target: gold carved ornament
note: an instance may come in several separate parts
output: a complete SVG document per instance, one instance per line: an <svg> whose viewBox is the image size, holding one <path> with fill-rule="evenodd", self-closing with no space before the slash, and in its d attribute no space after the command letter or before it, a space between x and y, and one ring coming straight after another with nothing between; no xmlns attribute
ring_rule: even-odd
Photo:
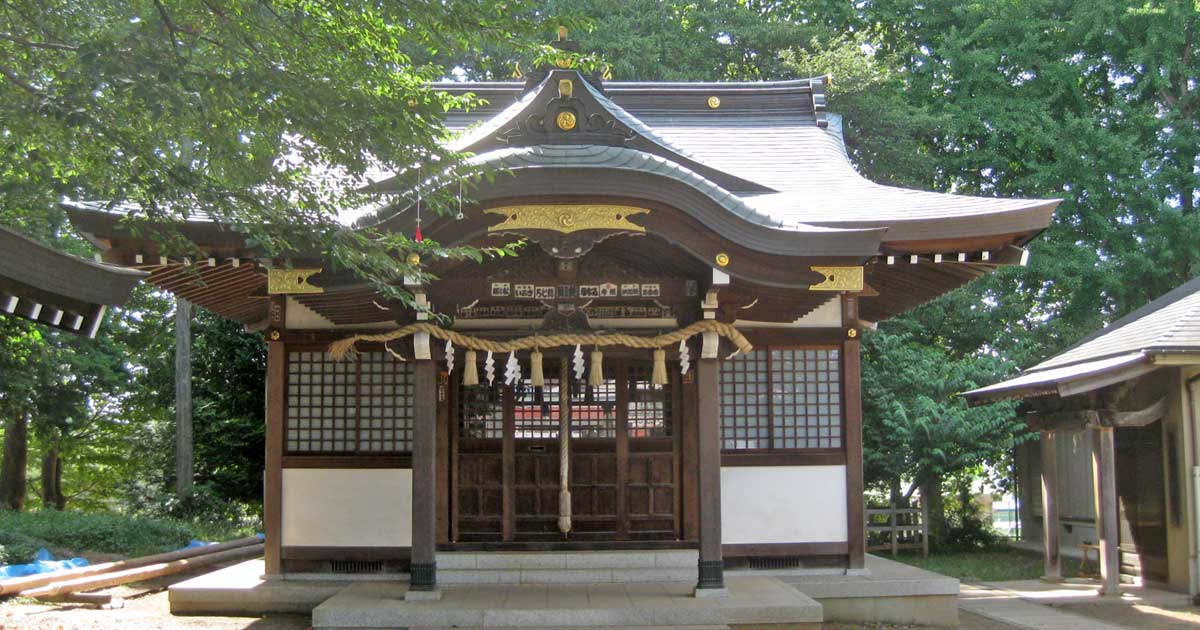
<svg viewBox="0 0 1200 630"><path fill-rule="evenodd" d="M321 268L274 268L268 270L268 280L267 293L272 295L279 294L315 294L324 293L324 289L309 283L310 277L321 272Z"/></svg>
<svg viewBox="0 0 1200 630"><path fill-rule="evenodd" d="M557 126L564 131L569 131L575 128L577 123L577 118L575 114L569 111L562 111L557 114L555 120Z"/></svg>
<svg viewBox="0 0 1200 630"><path fill-rule="evenodd" d="M862 291L864 287L864 268L860 266L811 266L812 271L822 274L825 278L822 282L810 285L809 289L816 291L842 291L855 292Z"/></svg>
<svg viewBox="0 0 1200 630"><path fill-rule="evenodd" d="M525 205L493 208L485 210L484 213L501 215L505 217L504 221L488 228L488 232L495 232L533 229L554 231L566 234L584 230L599 229L628 231L645 233L645 228L629 221L627 217L637 214L649 214L649 209L618 205Z"/></svg>

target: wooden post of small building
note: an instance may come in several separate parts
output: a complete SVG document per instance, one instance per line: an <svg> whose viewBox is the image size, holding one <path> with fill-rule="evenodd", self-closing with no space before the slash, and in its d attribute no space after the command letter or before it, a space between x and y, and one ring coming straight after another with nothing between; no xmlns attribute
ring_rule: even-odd
<svg viewBox="0 0 1200 630"><path fill-rule="evenodd" d="M193 490L194 464L192 402L191 380L192 376L191 363L191 329L192 305L187 299L177 298L175 317L175 390L176 450L175 454L176 492L181 498L189 497Z"/></svg>
<svg viewBox="0 0 1200 630"><path fill-rule="evenodd" d="M719 339L715 333L705 332L703 336L703 350L695 368L698 393L697 419L700 504L699 509L700 531L700 544L696 596L720 595L726 593L724 586L721 529L721 442L719 394L719 366L718 349Z"/></svg>
<svg viewBox="0 0 1200 630"><path fill-rule="evenodd" d="M1100 595L1120 596L1119 588L1120 580L1118 510L1116 490L1114 428L1103 426L1093 429L1093 475L1096 511L1096 519L1100 550L1101 582Z"/></svg>
<svg viewBox="0 0 1200 630"><path fill-rule="evenodd" d="M412 466L412 519L410 587L405 599L412 600L438 599L441 595L437 588L436 563L436 418L436 365L433 361L430 334L418 331L413 338L415 360L414 375Z"/></svg>
<svg viewBox="0 0 1200 630"><path fill-rule="evenodd" d="M1041 487L1043 510L1044 548L1044 581L1062 581L1061 569L1059 524L1056 433L1045 429L1040 435L1040 451L1042 467L1041 478Z"/></svg>

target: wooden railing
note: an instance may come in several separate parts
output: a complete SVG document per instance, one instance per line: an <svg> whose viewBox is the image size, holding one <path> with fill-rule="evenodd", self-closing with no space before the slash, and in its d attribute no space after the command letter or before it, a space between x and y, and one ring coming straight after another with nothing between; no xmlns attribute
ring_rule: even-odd
<svg viewBox="0 0 1200 630"><path fill-rule="evenodd" d="M889 551L894 556L901 550L920 549L927 558L929 549L928 514L927 508L922 501L920 508L897 508L893 502L886 508L872 508L868 506L865 511L866 525L867 551Z"/></svg>

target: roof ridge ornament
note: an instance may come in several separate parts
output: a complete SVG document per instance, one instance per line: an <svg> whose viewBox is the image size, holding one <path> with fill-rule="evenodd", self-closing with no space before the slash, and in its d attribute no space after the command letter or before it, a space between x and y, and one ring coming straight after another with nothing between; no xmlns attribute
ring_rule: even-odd
<svg viewBox="0 0 1200 630"><path fill-rule="evenodd" d="M828 128L829 122L827 118L827 110L826 83L831 83L831 75L825 75L825 76L813 78L810 81L814 115L816 120L817 127L824 129Z"/></svg>

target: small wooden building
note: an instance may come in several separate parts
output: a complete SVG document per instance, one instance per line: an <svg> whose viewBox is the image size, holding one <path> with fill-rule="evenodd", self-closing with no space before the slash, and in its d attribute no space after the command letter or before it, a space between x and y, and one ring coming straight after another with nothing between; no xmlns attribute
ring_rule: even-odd
<svg viewBox="0 0 1200 630"><path fill-rule="evenodd" d="M1061 578L1059 553L1062 545L1098 545L1104 593L1116 594L1121 581L1161 585L1194 594L1198 593L1196 474L1200 404L1200 278L1196 278L1012 379L965 394L974 404L1006 399L1022 399L1021 411L1030 428L1040 432L1040 441L1024 445L1017 453L1022 529L1026 539L1044 541L1047 577Z"/></svg>
<svg viewBox="0 0 1200 630"><path fill-rule="evenodd" d="M619 83L571 69L545 68L515 82L438 84L436 89L481 94L490 106L448 116L447 125L462 130L454 146L496 177L474 189L460 216L425 217L423 236L443 244L499 245L520 237L532 242L519 256L481 264L426 261L439 280L409 287L422 309L389 301L358 279L325 270L325 260L266 260L236 233L198 220L183 229L210 257L187 262L162 257L153 244L126 234L116 214L95 203L67 204L76 227L107 247L105 260L151 272L149 282L263 333L269 347L266 500L267 574L408 569L414 590L436 587L438 552L698 549L698 587L719 589L726 564L861 569L864 563L859 332L1002 266L1024 262L1025 244L1048 225L1057 201L978 198L881 186L861 178L847 158L839 118L826 111L825 78L763 83ZM414 233L416 209L407 201L345 216L347 224ZM371 334L346 361L331 356L330 345L355 334ZM513 352L492 349L533 336L542 340Z"/></svg>

